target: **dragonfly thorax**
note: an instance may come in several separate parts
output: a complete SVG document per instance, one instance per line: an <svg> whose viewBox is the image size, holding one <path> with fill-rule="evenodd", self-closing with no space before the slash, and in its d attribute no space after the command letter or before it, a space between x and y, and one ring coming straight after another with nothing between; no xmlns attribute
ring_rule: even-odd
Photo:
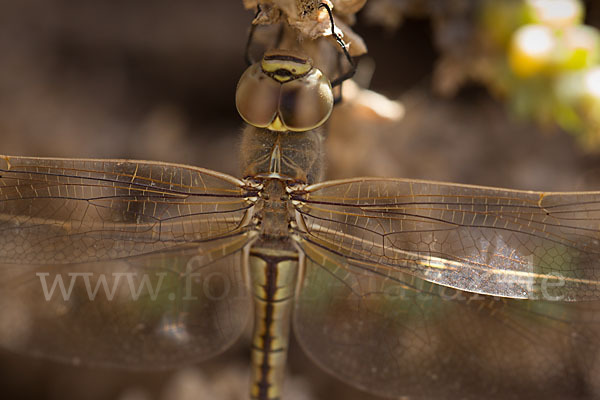
<svg viewBox="0 0 600 400"><path fill-rule="evenodd" d="M280 50L266 52L262 60L250 66L244 73L238 83L236 94L236 106L242 118L250 125L275 131L283 131L302 132L314 129L322 125L329 117L333 109L334 99L331 84L325 75L318 69L313 66L309 58L299 56L292 52Z"/></svg>
<svg viewBox="0 0 600 400"><path fill-rule="evenodd" d="M289 241L289 227L290 221L294 219L294 213L290 201L289 195L286 189L286 182L279 179L266 179L263 183L263 185L257 205L256 215L260 221L259 226L261 237L272 239L280 239L285 241Z"/></svg>
<svg viewBox="0 0 600 400"><path fill-rule="evenodd" d="M289 182L309 184L320 181L323 174L323 139L320 128L301 133L292 134L253 127L249 124L244 131L241 144L240 160L244 177L264 179L269 178L276 178Z"/></svg>

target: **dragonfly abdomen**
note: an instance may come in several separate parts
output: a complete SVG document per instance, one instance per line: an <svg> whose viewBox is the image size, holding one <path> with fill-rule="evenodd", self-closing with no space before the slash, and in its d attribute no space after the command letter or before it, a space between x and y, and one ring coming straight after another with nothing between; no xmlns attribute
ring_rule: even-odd
<svg viewBox="0 0 600 400"><path fill-rule="evenodd" d="M250 252L249 263L254 306L254 322L252 352L252 370L251 395L253 400L273 400L280 399L288 348L292 309L298 273L298 254L292 250L275 250L258 246L252 248Z"/></svg>

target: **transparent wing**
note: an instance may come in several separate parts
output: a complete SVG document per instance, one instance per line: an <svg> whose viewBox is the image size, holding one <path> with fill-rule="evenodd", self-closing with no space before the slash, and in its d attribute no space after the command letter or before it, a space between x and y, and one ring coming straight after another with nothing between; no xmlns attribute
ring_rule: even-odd
<svg viewBox="0 0 600 400"><path fill-rule="evenodd" d="M542 193L418 181L369 178L317 184L293 195L299 215L299 229L306 240L348 258L351 264L392 278L399 270L427 281L470 292L514 298L557 298L564 301L600 299L600 192L562 193Z"/></svg>
<svg viewBox="0 0 600 400"><path fill-rule="evenodd" d="M298 239L306 258L306 268L293 319L297 338L307 353L324 368L354 386L388 397L406 396L417 399L555 399L596 398L600 393L597 377L600 372L600 298L598 289L600 237L600 193L539 193L404 180L358 179L317 184L291 194L297 207Z"/></svg>
<svg viewBox="0 0 600 400"><path fill-rule="evenodd" d="M252 233L245 223L252 208L240 181L211 171L160 163L120 161L68 160L2 157L0 161L0 306L0 344L14 350L82 363L140 367L162 367L183 362L202 360L226 349L244 331L249 303L242 272L243 250Z"/></svg>
<svg viewBox="0 0 600 400"><path fill-rule="evenodd" d="M253 206L244 199L243 181L213 171L173 164L116 160L81 160L8 157L0 156L0 258L6 262L55 263L84 262L106 260L143 254L188 243L229 235L239 230L246 211Z"/></svg>
<svg viewBox="0 0 600 400"><path fill-rule="evenodd" d="M502 400L538 399L590 399L600 397L600 385L597 378L600 371L600 301L568 302L501 298L470 293L442 286L399 272L392 277L349 264L345 258L306 241L302 243L306 258L306 271L294 313L294 328L298 341L309 356L324 369L353 386L385 397L421 400L487 399Z"/></svg>

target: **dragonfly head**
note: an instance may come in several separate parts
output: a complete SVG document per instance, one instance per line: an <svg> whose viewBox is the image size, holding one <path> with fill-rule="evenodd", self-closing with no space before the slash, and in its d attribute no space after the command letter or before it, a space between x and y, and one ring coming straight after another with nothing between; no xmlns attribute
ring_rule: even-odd
<svg viewBox="0 0 600 400"><path fill-rule="evenodd" d="M242 118L250 125L275 131L305 132L321 126L329 117L333 109L334 99L331 84L325 75L318 69L313 66L310 58L301 56L294 52L283 50L273 50L265 53L262 60L252 65L247 69L239 80L236 92L236 107Z"/></svg>

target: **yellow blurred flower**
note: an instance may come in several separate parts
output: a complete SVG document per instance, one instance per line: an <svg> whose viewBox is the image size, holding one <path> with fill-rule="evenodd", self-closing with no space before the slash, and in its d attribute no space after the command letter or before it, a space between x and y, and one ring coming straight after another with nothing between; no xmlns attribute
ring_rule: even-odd
<svg viewBox="0 0 600 400"><path fill-rule="evenodd" d="M561 29L582 23L584 14L584 8L579 0L527 0L526 3L529 10L529 14L532 22L542 24L557 29Z"/></svg>
<svg viewBox="0 0 600 400"><path fill-rule="evenodd" d="M513 36L510 44L508 56L509 60L509 64L514 74L520 77L530 77L542 72L552 65L556 53L557 45L557 41L552 29L546 26L537 24L533 24L523 26L516 31Z"/></svg>

